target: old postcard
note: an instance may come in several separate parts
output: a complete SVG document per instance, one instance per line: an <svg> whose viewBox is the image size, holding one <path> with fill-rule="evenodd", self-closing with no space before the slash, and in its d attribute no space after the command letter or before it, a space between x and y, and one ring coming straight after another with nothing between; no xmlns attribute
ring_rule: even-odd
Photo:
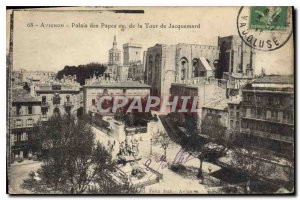
<svg viewBox="0 0 300 200"><path fill-rule="evenodd" d="M294 194L295 115L293 7L277 6L247 7L81 7L7 8L7 177L8 194L196 194Z"/></svg>

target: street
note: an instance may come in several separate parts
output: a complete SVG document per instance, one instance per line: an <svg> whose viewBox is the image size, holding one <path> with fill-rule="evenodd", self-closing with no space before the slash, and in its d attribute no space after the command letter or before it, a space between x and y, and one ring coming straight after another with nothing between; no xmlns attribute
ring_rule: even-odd
<svg viewBox="0 0 300 200"><path fill-rule="evenodd" d="M16 162L11 164L9 171L9 176L10 176L9 180L11 181L9 184L9 193L12 194L32 194L32 192L22 188L21 185L25 179L29 178L29 174L31 171L35 171L39 169L41 165L41 162L34 161L30 160L24 160L24 161L20 163Z"/></svg>

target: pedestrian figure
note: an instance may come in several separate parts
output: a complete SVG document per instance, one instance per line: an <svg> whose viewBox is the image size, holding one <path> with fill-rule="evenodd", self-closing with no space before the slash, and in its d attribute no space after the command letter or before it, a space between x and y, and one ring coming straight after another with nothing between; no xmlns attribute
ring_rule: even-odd
<svg viewBox="0 0 300 200"><path fill-rule="evenodd" d="M211 173L212 169L211 165L209 165L208 169L209 173Z"/></svg>

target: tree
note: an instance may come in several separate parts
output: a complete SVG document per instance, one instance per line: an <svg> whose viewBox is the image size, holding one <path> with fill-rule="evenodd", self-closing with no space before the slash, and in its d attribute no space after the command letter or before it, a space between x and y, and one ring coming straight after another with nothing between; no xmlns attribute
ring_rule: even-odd
<svg viewBox="0 0 300 200"><path fill-rule="evenodd" d="M69 191L70 193L81 193L85 192L87 187L93 179L95 175L92 170L93 162L94 134L91 128L86 121L80 119L76 120L73 118L56 116L58 117L51 118L46 124L42 124L40 131L41 144L42 160L41 175L53 190L60 190L60 188L66 188L68 191L61 191L65 193Z"/></svg>
<svg viewBox="0 0 300 200"><path fill-rule="evenodd" d="M78 194L87 193L90 191L90 186L95 184L101 179L103 174L109 174L114 172L116 168L116 164L112 160L111 156L103 146L102 144L98 143L95 144L94 137L95 137L90 125L88 123L84 118L76 120L74 118L57 116L57 117L52 118L46 123L41 124L40 131L35 132L36 136L33 138L38 138L34 141L40 141L39 145L36 146L40 148L42 163L41 168L38 173L42 181L34 181L32 177L24 182L23 186L31 190L42 193L48 193L49 190L55 193L74 193ZM97 189L101 194L105 190L104 186L100 184L101 187ZM114 192L118 193L117 187L115 187ZM115 182L112 180L108 180L108 182Z"/></svg>
<svg viewBox="0 0 300 200"><path fill-rule="evenodd" d="M167 153L166 152L168 147L171 143L172 141L168 135L166 135L168 134L162 131L160 131L158 135L154 138L154 143L157 143L161 145L161 149L162 147L164 151L164 159L165 161L167 157Z"/></svg>
<svg viewBox="0 0 300 200"><path fill-rule="evenodd" d="M260 149L258 150L250 146L247 138L243 137L237 139L231 147L231 151L229 151L228 155L230 159L229 167L236 171L240 172L244 176L247 181L246 183L242 184L244 187L245 193L251 193L251 181L256 180L265 180L269 181L273 173L276 173L276 164L271 162L269 156L268 158L268 153ZM257 140L257 146L262 145Z"/></svg>
<svg viewBox="0 0 300 200"><path fill-rule="evenodd" d="M197 177L202 179L203 175L202 165L204 161L209 160L213 161L217 158L225 154L227 150L227 146L223 145L225 141L221 138L224 138L225 128L221 124L218 118L213 116L207 117L206 116L201 125L201 131L195 130L195 132L186 138L182 138L180 144L185 150L191 154L196 158L199 159L199 165Z"/></svg>
<svg viewBox="0 0 300 200"><path fill-rule="evenodd" d="M285 187L289 190L289 191L294 192L295 182L295 167L294 169L295 163L294 158L288 158L287 164L283 169L284 172L286 177L287 177L287 182Z"/></svg>
<svg viewBox="0 0 300 200"><path fill-rule="evenodd" d="M226 127L222 125L218 116L213 114L211 115L207 115L203 120L201 126L201 134L208 136L206 137L212 142L214 142L220 144L226 144L227 142L225 135Z"/></svg>

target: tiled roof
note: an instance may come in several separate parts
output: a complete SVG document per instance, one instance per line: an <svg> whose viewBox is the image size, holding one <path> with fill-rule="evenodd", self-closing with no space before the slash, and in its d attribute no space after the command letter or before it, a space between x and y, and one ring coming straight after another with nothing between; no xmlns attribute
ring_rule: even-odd
<svg viewBox="0 0 300 200"><path fill-rule="evenodd" d="M150 86L148 85L137 82L132 81L118 82L109 82L101 81L99 82L94 82L86 85L83 87L97 87L114 88L150 88Z"/></svg>
<svg viewBox="0 0 300 200"><path fill-rule="evenodd" d="M14 88L16 89L12 89L12 102L38 102L41 101L37 98L30 95L30 93L22 88Z"/></svg>
<svg viewBox="0 0 300 200"><path fill-rule="evenodd" d="M293 75L270 75L266 76L259 78L255 80L254 79L254 83L273 84L294 84L294 79Z"/></svg>

